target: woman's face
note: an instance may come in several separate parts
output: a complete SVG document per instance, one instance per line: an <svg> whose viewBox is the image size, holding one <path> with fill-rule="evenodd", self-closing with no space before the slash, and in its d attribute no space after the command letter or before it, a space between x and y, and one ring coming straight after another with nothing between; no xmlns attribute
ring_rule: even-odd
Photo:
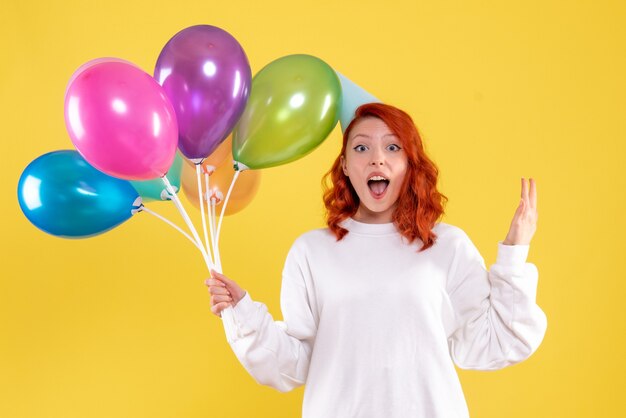
<svg viewBox="0 0 626 418"><path fill-rule="evenodd" d="M349 179L360 200L360 205L353 219L368 223L387 223L391 222L407 169L407 157L401 146L401 142L382 120L374 117L367 117L357 122L353 127L348 138L345 154L342 158L342 165L344 173Z"/></svg>

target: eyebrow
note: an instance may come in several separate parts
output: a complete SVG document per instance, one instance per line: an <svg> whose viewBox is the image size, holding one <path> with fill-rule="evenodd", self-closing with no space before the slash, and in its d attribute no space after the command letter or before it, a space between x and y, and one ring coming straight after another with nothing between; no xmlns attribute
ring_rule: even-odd
<svg viewBox="0 0 626 418"><path fill-rule="evenodd" d="M352 137L352 139L354 139L360 136L363 137L370 139L372 137L366 134L359 133ZM383 139L384 138L389 136L398 138L397 137L397 135L390 133L391 134L387 134L383 135Z"/></svg>

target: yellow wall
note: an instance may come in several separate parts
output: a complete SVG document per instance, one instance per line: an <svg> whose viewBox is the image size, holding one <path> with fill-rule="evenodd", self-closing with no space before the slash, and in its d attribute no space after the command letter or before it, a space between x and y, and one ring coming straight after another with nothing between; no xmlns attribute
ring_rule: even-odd
<svg viewBox="0 0 626 418"><path fill-rule="evenodd" d="M186 240L148 214L140 214L112 232L87 240L65 240L40 233L21 213L15 196L18 177L29 162L47 151L72 148L63 120L63 97L67 81L76 68L89 59L104 56L124 57L151 73L160 49L179 29L199 23L213 24L230 32L246 49L254 73L273 59L296 52L316 55L381 99L407 110L415 119L441 172L441 189L450 199L444 221L465 229L491 265L495 259L497 241L504 238L519 198L520 176L537 178L539 222L528 259L540 269L538 300L550 322L544 343L527 362L496 372L459 372L473 417L625 417L624 388L626 334L624 244L626 101L626 9L622 1L405 1L399 2L365 1L170 1L10 1L3 3L0 21L1 63L0 67L1 173L6 188L1 196L0 363L0 416L9 418L138 417L298 417L304 389L285 394L256 384L237 361L226 342L220 320L210 313L202 258ZM221 243L225 271L279 318L280 271L288 248L299 233L323 225L319 180L338 150L340 134L337 128L322 146L301 161L264 171L260 191L248 209L225 220ZM152 208L181 223L174 206L159 202Z"/></svg>

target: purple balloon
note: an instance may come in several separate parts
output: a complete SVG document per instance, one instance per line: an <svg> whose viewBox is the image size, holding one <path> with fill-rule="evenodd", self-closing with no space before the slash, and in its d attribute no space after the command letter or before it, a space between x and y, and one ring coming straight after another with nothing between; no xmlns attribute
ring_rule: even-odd
<svg viewBox="0 0 626 418"><path fill-rule="evenodd" d="M242 47L228 32L210 25L197 25L182 30L169 40L161 52L156 63L154 77L164 89L176 112L179 131L179 149L188 159L200 161L210 155L227 137L234 127L244 110L249 94L251 82L251 69L246 55Z"/></svg>

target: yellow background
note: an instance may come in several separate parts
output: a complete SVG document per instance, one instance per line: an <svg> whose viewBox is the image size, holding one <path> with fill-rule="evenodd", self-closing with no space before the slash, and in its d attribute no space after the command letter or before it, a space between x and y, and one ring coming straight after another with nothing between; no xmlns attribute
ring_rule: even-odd
<svg viewBox="0 0 626 418"><path fill-rule="evenodd" d="M254 74L273 59L296 52L316 55L382 100L405 109L414 117L441 172L440 190L450 198L444 221L461 227L470 235L490 266L495 260L497 241L504 238L519 198L521 177L537 178L539 221L528 258L541 272L537 300L548 316L548 332L540 349L526 362L497 372L459 371L472 417L625 417L626 334L624 244L626 98L626 11L623 1L401 1L185 1L9 1L3 3L0 21L1 63L0 67L1 175L5 186L1 204L0 357L0 417L141 417L300 417L303 387L285 395L258 384L244 371L226 342L220 319L211 315L201 255L181 236L149 214L139 214L109 233L88 240L66 240L47 235L33 227L21 213L15 196L18 177L29 162L48 151L73 148L63 121L63 95L72 71L91 58L112 56L130 60L150 73L162 46L179 30L195 24L211 24L229 31L245 48ZM298 234L323 225L320 180L338 151L340 134L338 127L323 145L306 158L285 166L264 170L260 192L246 210L225 220L221 247L225 271L279 319L280 275L286 252ZM172 204L156 203L151 208L182 224Z"/></svg>

